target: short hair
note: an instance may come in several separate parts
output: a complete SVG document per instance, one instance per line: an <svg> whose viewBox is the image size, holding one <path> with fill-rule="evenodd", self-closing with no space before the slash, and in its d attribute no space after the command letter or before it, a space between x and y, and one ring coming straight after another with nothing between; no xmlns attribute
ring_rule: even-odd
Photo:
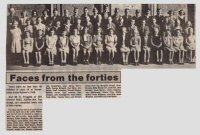
<svg viewBox="0 0 200 135"><path fill-rule="evenodd" d="M157 12L163 10L161 8L157 8Z"/></svg>
<svg viewBox="0 0 200 135"><path fill-rule="evenodd" d="M135 13L140 13L140 11L141 10L137 9L136 8Z"/></svg>
<svg viewBox="0 0 200 135"><path fill-rule="evenodd" d="M88 7L84 7L84 11L86 9L88 9Z"/></svg>
<svg viewBox="0 0 200 135"><path fill-rule="evenodd" d="M170 10L167 12L168 14L173 13L174 16L174 11L172 10Z"/></svg>
<svg viewBox="0 0 200 135"><path fill-rule="evenodd" d="M14 11L16 10L12 7L10 7L9 10L9 12L13 10Z"/></svg>
<svg viewBox="0 0 200 135"><path fill-rule="evenodd" d="M28 12L25 10L24 9L21 13L21 17L23 14L24 13L26 13L26 16L28 16Z"/></svg>
<svg viewBox="0 0 200 135"><path fill-rule="evenodd" d="M178 13L180 14L182 11L185 16L185 13L183 9L180 9Z"/></svg>
<svg viewBox="0 0 200 135"><path fill-rule="evenodd" d="M129 8L125 8L125 12L131 10Z"/></svg>
<svg viewBox="0 0 200 135"><path fill-rule="evenodd" d="M77 10L79 9L76 7L74 7L74 11Z"/></svg>
<svg viewBox="0 0 200 135"><path fill-rule="evenodd" d="M119 8L115 8L114 11L114 12L119 11Z"/></svg>
<svg viewBox="0 0 200 135"><path fill-rule="evenodd" d="M49 9L44 9L42 12L43 15L45 11L46 12L47 12L48 15L49 13Z"/></svg>
<svg viewBox="0 0 200 135"><path fill-rule="evenodd" d="M32 10L31 14L32 12L32 17L35 11L37 16L38 16L38 12L35 8L34 10Z"/></svg>
<svg viewBox="0 0 200 135"><path fill-rule="evenodd" d="M55 8L54 7L53 12L58 11L58 10L59 9Z"/></svg>

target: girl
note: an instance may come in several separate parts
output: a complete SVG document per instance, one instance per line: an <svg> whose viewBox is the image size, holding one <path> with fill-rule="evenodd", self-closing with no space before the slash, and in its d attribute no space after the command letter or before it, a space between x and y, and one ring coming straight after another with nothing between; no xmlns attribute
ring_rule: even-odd
<svg viewBox="0 0 200 135"><path fill-rule="evenodd" d="M94 35L93 42L94 47L95 49L97 61L97 64L101 64L101 60L103 49L103 39L102 30L99 26L99 28L97 28L97 35Z"/></svg>
<svg viewBox="0 0 200 135"><path fill-rule="evenodd" d="M42 18L42 23L46 26L48 26L50 22L49 11L50 10L47 9L43 10L41 20Z"/></svg>
<svg viewBox="0 0 200 135"><path fill-rule="evenodd" d="M182 32L180 33L183 33L183 31L180 20L177 19L175 22L174 35L176 34L176 30L178 29Z"/></svg>
<svg viewBox="0 0 200 135"><path fill-rule="evenodd" d="M179 64L184 64L184 56L185 50L183 44L183 40L184 40L180 30L178 28L176 31L176 35L173 37L173 41L175 48L174 46L175 52L178 52L179 56Z"/></svg>
<svg viewBox="0 0 200 135"><path fill-rule="evenodd" d="M24 61L24 65L27 65L28 67L29 63L29 52L30 54L33 50L33 38L31 38L30 33L31 32L27 31L25 33L25 38L23 40L23 48L22 52Z"/></svg>
<svg viewBox="0 0 200 135"><path fill-rule="evenodd" d="M156 52L157 62L158 64L162 64L163 60L163 53L162 40L161 36L159 34L159 29L157 28L154 29L154 34L151 38L151 43L154 48Z"/></svg>
<svg viewBox="0 0 200 135"><path fill-rule="evenodd" d="M37 37L35 39L35 49L36 63L37 66L40 66L42 62L42 57L41 56L43 53L44 48L44 44L45 40L43 36L43 31L42 30L38 30L37 33Z"/></svg>
<svg viewBox="0 0 200 135"><path fill-rule="evenodd" d="M141 37L141 42L143 46L144 56L144 62L146 65L149 64L150 59L150 55L151 49L149 45L150 45L149 31L147 30L145 30L144 34L145 35Z"/></svg>
<svg viewBox="0 0 200 135"><path fill-rule="evenodd" d="M82 40L81 45L83 47L84 61L85 64L89 64L89 61L90 55L92 51L92 46L91 48L92 44L93 40L92 42L92 36L88 33L89 29L86 27L85 26L84 33L81 40Z"/></svg>
<svg viewBox="0 0 200 135"><path fill-rule="evenodd" d="M128 36L126 27L122 27L122 35L120 36L121 38L120 43L121 47L120 50L122 54L123 65L128 65L128 60L130 51L129 46L129 41L130 41Z"/></svg>
<svg viewBox="0 0 200 135"><path fill-rule="evenodd" d="M114 30L113 29L109 29L109 35L106 35L105 38L106 50L108 51L108 55L109 59L108 57L109 63L109 64L113 64L113 60L114 60L115 53L117 50L116 49L117 41L117 37L114 33Z"/></svg>
<svg viewBox="0 0 200 135"><path fill-rule="evenodd" d="M173 64L174 53L173 42L172 38L171 33L168 29L167 31L165 31L163 38L163 42L165 46L165 48L169 53L169 64Z"/></svg>
<svg viewBox="0 0 200 135"><path fill-rule="evenodd" d="M61 54L60 53L61 57L61 65L66 65L67 55L68 53L69 55L69 48L68 43L69 45L69 40L67 36L66 37L67 32L64 30L62 33L62 34L59 38L58 42L59 46L59 50Z"/></svg>
<svg viewBox="0 0 200 135"><path fill-rule="evenodd" d="M139 60L141 48L141 36L140 38L139 33L137 29L135 29L131 38L130 43L130 51L132 52L133 50L134 56L135 65L138 66L139 64Z"/></svg>
<svg viewBox="0 0 200 135"><path fill-rule="evenodd" d="M181 9L180 11L179 9L179 14L178 19L180 22L181 27L184 27L186 19L185 17L185 13L183 9Z"/></svg>
<svg viewBox="0 0 200 135"><path fill-rule="evenodd" d="M11 52L13 60L17 60L15 62L15 64L19 64L19 61L20 57L19 59L21 52L21 39L22 33L20 28L18 28L18 21L13 21L12 26L11 30L10 28L11 42Z"/></svg>
<svg viewBox="0 0 200 135"><path fill-rule="evenodd" d="M193 33L193 28L189 28L188 32L189 31L188 37L187 35L186 40L186 47L189 52L190 56L190 60L189 58L190 62L191 63L195 63L195 48L196 50L195 41L195 37Z"/></svg>
<svg viewBox="0 0 200 135"><path fill-rule="evenodd" d="M42 23L42 19L43 18L39 17L37 19L37 24L35 26L35 31L42 30L43 34L45 35L46 30L46 26Z"/></svg>
<svg viewBox="0 0 200 135"><path fill-rule="evenodd" d="M75 22L74 29L77 29L78 35L82 35L83 28L84 28L81 24L81 19L79 18L78 17L77 22L76 24Z"/></svg>
<svg viewBox="0 0 200 135"><path fill-rule="evenodd" d="M129 26L128 31L130 35L131 36L132 36L136 28L138 31L138 28L135 24L135 19L131 19L130 28Z"/></svg>
<svg viewBox="0 0 200 135"><path fill-rule="evenodd" d="M58 37L59 36L60 36L62 32L61 21L59 20L57 20L56 23L55 27L54 25L55 33Z"/></svg>
<svg viewBox="0 0 200 135"><path fill-rule="evenodd" d="M70 43L72 47L73 61L73 65L77 65L77 59L79 54L80 46L80 36L78 34L78 30L76 29L74 29L74 34L70 36L69 41L70 39Z"/></svg>
<svg viewBox="0 0 200 135"><path fill-rule="evenodd" d="M22 30L23 31L24 31L24 27L25 28L27 24L26 23L28 18L28 14L26 10L22 11L21 15L22 17L20 19L20 26Z"/></svg>
<svg viewBox="0 0 200 135"><path fill-rule="evenodd" d="M37 20L38 14L37 10L34 9L32 12L31 23L34 27L37 23Z"/></svg>
<svg viewBox="0 0 200 135"><path fill-rule="evenodd" d="M69 36L71 32L72 28L72 26L70 22L70 19L66 19L65 23L63 25L65 32L66 30L66 35Z"/></svg>
<svg viewBox="0 0 200 135"><path fill-rule="evenodd" d="M192 28L192 23L189 21L187 21L185 25L184 32L184 37L187 37L189 33L189 29Z"/></svg>
<svg viewBox="0 0 200 135"><path fill-rule="evenodd" d="M56 45L58 37L55 35L55 30L52 28L50 31L50 35L48 36L46 36L46 42L47 48L46 49L48 56L49 61L49 65L52 66L54 65L54 55L56 55L57 54Z"/></svg>
<svg viewBox="0 0 200 135"><path fill-rule="evenodd" d="M29 31L31 36L33 35L33 26L31 24L31 20L29 19L27 19L26 24L27 24L25 28L24 27L24 32L27 31Z"/></svg>

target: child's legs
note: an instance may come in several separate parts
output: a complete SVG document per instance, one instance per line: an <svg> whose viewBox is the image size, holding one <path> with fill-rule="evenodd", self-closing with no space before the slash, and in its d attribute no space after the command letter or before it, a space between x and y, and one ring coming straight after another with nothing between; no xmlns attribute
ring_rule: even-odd
<svg viewBox="0 0 200 135"><path fill-rule="evenodd" d="M74 48L72 50L73 55L72 53L73 57L73 62L75 62L76 52Z"/></svg>
<svg viewBox="0 0 200 135"><path fill-rule="evenodd" d="M39 55L38 52L35 52L36 62L38 65L39 61L39 57L38 59Z"/></svg>
<svg viewBox="0 0 200 135"><path fill-rule="evenodd" d="M148 63L150 60L150 50L148 50L147 53L148 54L147 61Z"/></svg>
<svg viewBox="0 0 200 135"><path fill-rule="evenodd" d="M160 62L164 61L163 60L163 50L161 48L160 53Z"/></svg>
<svg viewBox="0 0 200 135"><path fill-rule="evenodd" d="M145 48L144 51L144 63L146 63L147 50Z"/></svg>
<svg viewBox="0 0 200 135"><path fill-rule="evenodd" d="M122 61L125 62L125 54L126 53L122 52Z"/></svg>
<svg viewBox="0 0 200 135"><path fill-rule="evenodd" d="M27 60L26 58L27 62L26 60L27 64L29 64L29 52L27 51L25 51L26 56Z"/></svg>
<svg viewBox="0 0 200 135"><path fill-rule="evenodd" d="M128 60L130 52L129 50L126 54L125 61L127 64L128 62Z"/></svg>
<svg viewBox="0 0 200 135"><path fill-rule="evenodd" d="M28 63L26 61L26 57L25 50L22 50L23 57L24 63L24 64Z"/></svg>
<svg viewBox="0 0 200 135"><path fill-rule="evenodd" d="M140 51L137 50L136 53L137 51L137 62L139 62L140 55Z"/></svg>
<svg viewBox="0 0 200 135"><path fill-rule="evenodd" d="M159 52L160 51L156 50L157 62L159 62Z"/></svg>

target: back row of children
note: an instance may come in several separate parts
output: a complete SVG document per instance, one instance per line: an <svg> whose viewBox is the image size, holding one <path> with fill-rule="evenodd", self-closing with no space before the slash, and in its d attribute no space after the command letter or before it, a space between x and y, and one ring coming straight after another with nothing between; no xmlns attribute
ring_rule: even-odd
<svg viewBox="0 0 200 135"><path fill-rule="evenodd" d="M14 15L15 11L14 8L10 8L10 14L8 17L8 31L10 35L7 37L11 37L10 43L11 53L13 55L13 59L19 60L22 53L23 55L24 65L29 65L31 59L28 55L34 51L37 66L42 64L43 54L47 54L48 58L48 65L54 65L54 57L59 51L60 61L61 65L65 65L67 61L67 57L70 53L72 57L72 64L76 65L78 62L79 51L83 53L83 57L79 58L86 64L90 64L90 57L92 52L95 52L95 62L100 65L102 61L102 55L106 52L105 60L107 64L114 64L114 58L120 59L122 64L126 65L133 61L137 65L142 62L145 64L149 64L151 55L155 55L156 59L156 63L161 64L163 63L164 52L167 52L168 56L168 63L173 65L174 59L174 54L177 53L178 57L178 63L183 65L186 60L190 63L195 63L195 38L193 28L191 22L185 19L185 14L183 10L179 10L179 16L174 16L174 11L170 10L165 18L161 13L162 9L157 9L157 15L153 16L150 15L151 11L147 8L145 16L140 16L140 10L135 10L135 16L131 16L128 8L125 9L123 17L119 13L119 8L116 8L113 15L110 15L107 5L102 13L98 12L97 8L93 8L93 15L89 15L88 7L84 7L84 13L79 17L79 8L74 8L74 13L70 18L68 10L64 10L64 15L59 17L57 8L53 10L53 16L49 16L48 10L44 10L42 16L38 16L37 10L32 10L32 17L29 18L26 10L23 11L20 18ZM133 52L133 56L129 57L130 52ZM140 58L142 51L143 62Z"/></svg>

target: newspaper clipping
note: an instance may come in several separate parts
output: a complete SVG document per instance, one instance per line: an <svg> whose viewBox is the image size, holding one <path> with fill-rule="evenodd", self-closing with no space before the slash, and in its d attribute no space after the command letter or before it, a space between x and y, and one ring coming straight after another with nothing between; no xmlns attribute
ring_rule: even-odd
<svg viewBox="0 0 200 135"><path fill-rule="evenodd" d="M54 98L58 99L85 98L120 98L122 94L121 87L121 68L129 68L133 69L138 68L196 68L195 21L195 4L128 4L31 4L7 4L7 29L6 60L7 64L6 83L6 112L7 130L43 130L42 101Z"/></svg>

